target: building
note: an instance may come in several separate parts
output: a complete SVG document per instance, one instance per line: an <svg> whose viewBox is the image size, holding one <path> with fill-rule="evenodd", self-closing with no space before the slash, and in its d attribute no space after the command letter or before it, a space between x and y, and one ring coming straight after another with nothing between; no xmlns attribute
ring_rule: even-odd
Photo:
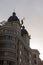
<svg viewBox="0 0 43 65"><path fill-rule="evenodd" d="M43 61L41 61L41 65L43 65Z"/></svg>
<svg viewBox="0 0 43 65"><path fill-rule="evenodd" d="M21 23L20 25L20 22L18 18L19 17L17 17L15 12L13 12L13 15L9 17L9 18L6 23L3 24L5 25L1 25L0 28L0 65L31 65L31 60L30 62L31 57L30 53L31 55L31 53L30 49L31 51L30 46L30 36L24 26L23 27Z"/></svg>
<svg viewBox="0 0 43 65"><path fill-rule="evenodd" d="M36 49L31 49L32 51L32 56L33 60L31 61L33 61L33 65L39 65L40 63L39 59L40 61L39 57L39 53L40 54L38 50Z"/></svg>
<svg viewBox="0 0 43 65"><path fill-rule="evenodd" d="M42 65L42 62L40 58L39 59L39 65Z"/></svg>
<svg viewBox="0 0 43 65"><path fill-rule="evenodd" d="M13 11L13 15L8 18L7 22L3 21L1 25L0 26L0 65L43 65L43 61L41 61L40 57L39 59L39 54L40 54L38 50L36 49L31 49L30 46L30 35L29 34L23 25L23 20L20 21L16 15L15 11L14 13ZM20 22L21 22L21 23L20 24Z"/></svg>

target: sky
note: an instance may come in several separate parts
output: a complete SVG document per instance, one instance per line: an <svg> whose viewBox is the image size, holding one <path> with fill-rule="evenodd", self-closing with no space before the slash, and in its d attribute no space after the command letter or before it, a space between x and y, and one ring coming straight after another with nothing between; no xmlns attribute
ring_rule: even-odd
<svg viewBox="0 0 43 65"><path fill-rule="evenodd" d="M30 35L31 35L30 43L30 47L33 49L38 49L40 53L40 57L42 61L43 59L43 0L0 0L0 22L4 20L5 20L6 22L9 17L10 16L11 16L13 11L17 12L16 13L16 14L20 20L23 18L25 18L24 23L24 25L27 30L29 34Z"/></svg>

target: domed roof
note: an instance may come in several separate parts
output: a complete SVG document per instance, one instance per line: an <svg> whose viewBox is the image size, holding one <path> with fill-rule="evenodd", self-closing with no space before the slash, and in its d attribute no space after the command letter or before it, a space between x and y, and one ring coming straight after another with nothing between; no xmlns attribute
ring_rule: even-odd
<svg viewBox="0 0 43 65"><path fill-rule="evenodd" d="M21 28L21 34L22 36L26 34L28 35L28 33L25 28L24 25L22 30Z"/></svg>
<svg viewBox="0 0 43 65"><path fill-rule="evenodd" d="M13 12L13 15L8 18L8 22L17 21L20 23L20 22L18 18L19 17L17 17L15 12Z"/></svg>

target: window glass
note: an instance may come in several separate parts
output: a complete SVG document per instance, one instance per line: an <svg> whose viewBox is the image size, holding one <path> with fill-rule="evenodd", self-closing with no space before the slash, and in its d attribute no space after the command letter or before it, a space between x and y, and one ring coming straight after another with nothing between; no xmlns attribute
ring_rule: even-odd
<svg viewBox="0 0 43 65"><path fill-rule="evenodd" d="M34 54L34 58L36 58L36 54Z"/></svg>
<svg viewBox="0 0 43 65"><path fill-rule="evenodd" d="M0 60L0 65L3 65L3 60Z"/></svg>
<svg viewBox="0 0 43 65"><path fill-rule="evenodd" d="M16 45L15 44L7 43L0 43L0 48L7 47L12 48L16 48Z"/></svg>
<svg viewBox="0 0 43 65"><path fill-rule="evenodd" d="M16 63L12 61L7 61L3 60L5 61L1 60L0 61L0 65L6 65L7 62L7 65L16 65Z"/></svg>
<svg viewBox="0 0 43 65"><path fill-rule="evenodd" d="M10 56L15 57L16 55L17 54L9 51L0 51L0 56Z"/></svg>
<svg viewBox="0 0 43 65"><path fill-rule="evenodd" d="M37 64L36 60L34 60L34 64Z"/></svg>
<svg viewBox="0 0 43 65"><path fill-rule="evenodd" d="M16 39L16 38L9 35L3 35L5 36L0 36L0 40L6 39L15 41Z"/></svg>
<svg viewBox="0 0 43 65"><path fill-rule="evenodd" d="M12 44L12 46L11 44L12 48L16 48L16 45Z"/></svg>

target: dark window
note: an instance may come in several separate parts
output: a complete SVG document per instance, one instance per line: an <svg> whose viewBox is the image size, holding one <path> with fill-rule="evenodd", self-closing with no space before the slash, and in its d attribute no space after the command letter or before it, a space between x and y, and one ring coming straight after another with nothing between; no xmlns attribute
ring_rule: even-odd
<svg viewBox="0 0 43 65"><path fill-rule="evenodd" d="M17 46L12 44L11 47L13 48L17 48L15 47Z"/></svg>
<svg viewBox="0 0 43 65"><path fill-rule="evenodd" d="M37 63L35 59L34 62L35 65Z"/></svg>
<svg viewBox="0 0 43 65"><path fill-rule="evenodd" d="M4 38L6 39L10 39L10 36L9 35L5 35Z"/></svg>
<svg viewBox="0 0 43 65"><path fill-rule="evenodd" d="M6 39L15 41L16 39L16 38L9 35L3 35L5 36L0 36L0 40Z"/></svg>
<svg viewBox="0 0 43 65"><path fill-rule="evenodd" d="M0 43L0 48L8 47L9 48L16 48L16 45L15 44L7 43Z"/></svg>
<svg viewBox="0 0 43 65"><path fill-rule="evenodd" d="M16 53L15 53L8 51L0 51L0 56L5 56L16 57Z"/></svg>
<svg viewBox="0 0 43 65"><path fill-rule="evenodd" d="M36 58L36 54L34 54L34 58Z"/></svg>
<svg viewBox="0 0 43 65"><path fill-rule="evenodd" d="M15 62L11 61L6 61L0 60L0 65L6 65L3 63L7 63L7 65L15 65Z"/></svg>
<svg viewBox="0 0 43 65"><path fill-rule="evenodd" d="M12 60L11 62L10 60L9 65L15 65L15 64Z"/></svg>
<svg viewBox="0 0 43 65"><path fill-rule="evenodd" d="M0 60L0 65L3 65L3 60Z"/></svg>

